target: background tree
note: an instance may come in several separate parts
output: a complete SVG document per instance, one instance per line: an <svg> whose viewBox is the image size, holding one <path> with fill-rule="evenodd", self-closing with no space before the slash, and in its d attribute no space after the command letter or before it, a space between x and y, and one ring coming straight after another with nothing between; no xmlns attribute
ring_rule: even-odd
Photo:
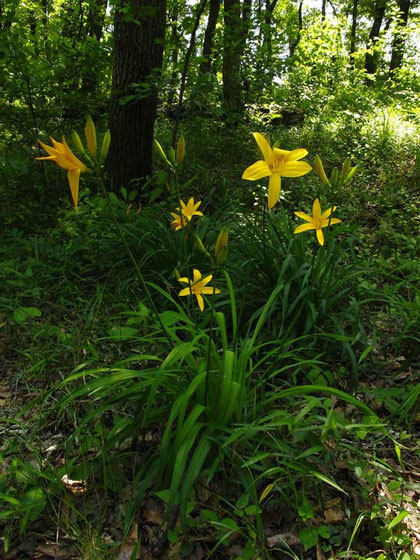
<svg viewBox="0 0 420 560"><path fill-rule="evenodd" d="M414 4L414 0L397 0L398 8L398 16L396 24L392 46L392 51L390 65L390 73L394 73L395 70L401 67L403 59L405 42L403 32L407 25L408 21L410 8Z"/></svg>
<svg viewBox="0 0 420 560"><path fill-rule="evenodd" d="M132 180L144 178L151 173L153 134L156 112L159 74L162 64L165 29L166 0L132 0L115 8L114 54L111 103L109 121L112 139L109 157L109 164L114 189L128 185Z"/></svg>
<svg viewBox="0 0 420 560"><path fill-rule="evenodd" d="M382 24L384 18L386 6L386 0L377 0L373 6L373 23L369 35L368 44L367 46L369 50L367 51L365 59L365 69L368 74L375 74L377 67L379 58L379 54L375 48L379 38Z"/></svg>

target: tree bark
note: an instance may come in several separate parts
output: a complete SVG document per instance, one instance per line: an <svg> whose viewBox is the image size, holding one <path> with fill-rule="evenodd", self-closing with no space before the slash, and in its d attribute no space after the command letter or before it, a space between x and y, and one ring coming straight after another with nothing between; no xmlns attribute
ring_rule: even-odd
<svg viewBox="0 0 420 560"><path fill-rule="evenodd" d="M350 58L351 64L353 61L351 55L355 52L356 44L357 19L358 15L358 4L359 0L353 0L352 13L352 22L350 40Z"/></svg>
<svg viewBox="0 0 420 560"><path fill-rule="evenodd" d="M303 19L302 14L303 4L303 0L299 0L298 13L298 30L296 39L290 47L290 56L294 56L293 55L300 41L300 36L303 26Z"/></svg>
<svg viewBox="0 0 420 560"><path fill-rule="evenodd" d="M379 0L375 3L374 10L374 19L371 30L369 36L368 44L368 48L374 47L378 40L385 12L386 4L386 0ZM378 61L378 53L374 52L372 53L366 53L365 62L365 69L367 74L375 74L377 69Z"/></svg>
<svg viewBox="0 0 420 560"><path fill-rule="evenodd" d="M204 38L202 55L203 59L200 65L200 74L207 73L211 71L212 63L213 41L220 10L220 0L210 0L209 12L207 25Z"/></svg>
<svg viewBox="0 0 420 560"><path fill-rule="evenodd" d="M165 29L166 7L166 0L129 0L123 4L125 12L116 8L114 30L114 54L111 101L109 124L112 137L108 162L110 167L113 189L118 189L136 179L143 179L151 173L153 133L157 102L157 91L156 80L162 65ZM132 84L142 84L142 90L137 92L131 88ZM131 94L135 94L135 98L124 103L124 98ZM125 11L128 6L129 12Z"/></svg>
<svg viewBox="0 0 420 560"><path fill-rule="evenodd" d="M224 0L224 33L223 56L223 89L224 107L227 112L241 114L243 107L241 92L242 87L240 72L241 59L246 43L250 23L249 18L251 6L251 0L244 0L243 4L238 0Z"/></svg>
<svg viewBox="0 0 420 560"><path fill-rule="evenodd" d="M400 32L406 27L408 22L409 12L412 2L411 0L398 0L399 13L400 17L399 22L397 26L392 45L392 51L390 65L389 70L391 74L397 69L401 67L403 59L405 42L403 37Z"/></svg>
<svg viewBox="0 0 420 560"><path fill-rule="evenodd" d="M176 120L172 139L174 144L176 138L179 126L179 120L182 106L186 83L187 73L190 60L195 46L196 34L200 23L201 17L204 11L207 1L208 0L201 0L200 4L197 7L197 11L195 19L193 28L191 34L189 46L185 58L181 78L181 82L178 103L178 109L176 115Z"/></svg>

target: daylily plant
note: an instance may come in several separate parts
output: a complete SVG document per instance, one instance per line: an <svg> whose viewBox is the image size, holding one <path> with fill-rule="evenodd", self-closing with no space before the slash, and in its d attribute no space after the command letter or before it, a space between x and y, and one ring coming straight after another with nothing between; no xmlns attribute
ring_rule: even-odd
<svg viewBox="0 0 420 560"><path fill-rule="evenodd" d="M190 284L190 286L181 290L179 293L179 296L195 295L197 299L198 304L201 311L203 311L204 307L204 300L202 294L208 295L219 294L220 290L216 288L208 286L206 285L213 279L211 274L203 278L199 270L195 269L193 271L193 281L185 277L179 278L178 281L184 283Z"/></svg>
<svg viewBox="0 0 420 560"><path fill-rule="evenodd" d="M40 141L39 142L42 147L49 155L49 156L35 158L39 160L51 160L56 162L58 166L66 170L72 196L75 208L77 210L78 203L79 185L80 173L85 172L87 169L86 165L75 156L69 147L63 135L62 143L56 141L50 137L53 147L49 146Z"/></svg>
<svg viewBox="0 0 420 560"><path fill-rule="evenodd" d="M321 213L321 207L318 197L313 204L312 216L306 214L302 212L294 212L297 216L303 219L308 223L298 226L294 231L294 235L309 230L315 230L318 241L320 245L324 245L324 235L321 229L341 222L341 220L337 218L330 218L331 213L335 211L336 207L327 209L324 213Z"/></svg>
<svg viewBox="0 0 420 560"><path fill-rule="evenodd" d="M264 160L259 160L244 171L242 178L248 180L254 181L269 176L268 208L272 209L278 201L281 189L281 177L299 177L304 175L309 172L312 168L309 163L299 160L308 154L307 149L298 149L291 151L276 148L272 149L270 145L264 137L259 133L253 133L255 139L264 157Z"/></svg>

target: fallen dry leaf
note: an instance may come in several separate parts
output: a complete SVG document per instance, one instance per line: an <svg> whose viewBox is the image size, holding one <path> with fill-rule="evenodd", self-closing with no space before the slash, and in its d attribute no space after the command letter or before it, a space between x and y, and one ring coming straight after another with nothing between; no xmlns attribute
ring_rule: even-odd
<svg viewBox="0 0 420 560"><path fill-rule="evenodd" d="M345 518L345 513L341 508L333 507L324 511L324 516L327 523L334 523L343 521Z"/></svg>
<svg viewBox="0 0 420 560"><path fill-rule="evenodd" d="M300 546L301 544L300 539L292 533L287 532L280 534L272 535L266 539L266 543L269 548L282 544L285 544L291 547L296 546Z"/></svg>

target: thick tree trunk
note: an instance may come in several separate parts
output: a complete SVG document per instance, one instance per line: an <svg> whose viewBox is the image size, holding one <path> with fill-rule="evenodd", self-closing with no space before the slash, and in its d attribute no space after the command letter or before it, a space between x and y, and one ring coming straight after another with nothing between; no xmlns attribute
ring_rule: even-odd
<svg viewBox="0 0 420 560"><path fill-rule="evenodd" d="M212 62L213 42L220 9L220 0L210 0L209 12L207 25L204 38L202 55L203 59L200 65L200 73L202 74L207 73L211 71Z"/></svg>
<svg viewBox="0 0 420 560"><path fill-rule="evenodd" d="M322 17L325 18L326 16L326 0L322 0L321 11Z"/></svg>
<svg viewBox="0 0 420 560"><path fill-rule="evenodd" d="M351 56L355 51L356 47L356 36L357 26L358 8L358 4L359 0L353 0L352 13L352 22L350 40L350 60L352 64L353 60Z"/></svg>
<svg viewBox="0 0 420 560"><path fill-rule="evenodd" d="M399 14L400 18L399 23L396 28L396 32L394 36L392 47L392 51L390 65L389 69L391 74L397 69L401 66L403 59L405 42L403 37L400 32L402 30L406 27L408 20L409 12L412 2L411 0L398 0Z"/></svg>
<svg viewBox="0 0 420 560"><path fill-rule="evenodd" d="M368 44L368 48L374 47L378 40L385 12L386 4L386 0L379 0L375 3L374 10L374 19L372 27L369 36ZM366 53L365 62L365 69L368 74L375 74L377 69L378 61L378 53L374 52L372 53Z"/></svg>
<svg viewBox="0 0 420 560"><path fill-rule="evenodd" d="M115 15L114 38L114 55L111 102L109 124L112 139L108 161L114 190L123 186L127 186L132 180L144 178L151 173L153 133L157 101L156 73L160 71L162 64L165 28L166 0L130 0L124 3L124 8L130 7L129 13L117 9ZM129 94L134 94L131 84L147 84L136 98L125 103L121 103Z"/></svg>

